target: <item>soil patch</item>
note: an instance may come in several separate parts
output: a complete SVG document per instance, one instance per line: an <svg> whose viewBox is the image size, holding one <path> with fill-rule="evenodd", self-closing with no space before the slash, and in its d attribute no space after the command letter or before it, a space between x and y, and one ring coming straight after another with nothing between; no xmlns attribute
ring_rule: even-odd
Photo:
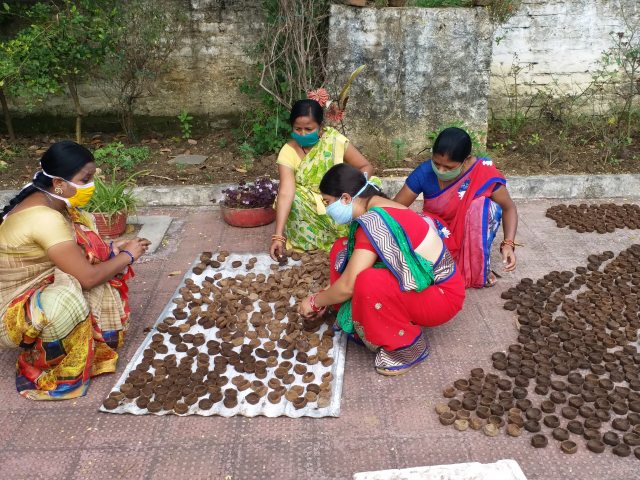
<svg viewBox="0 0 640 480"><path fill-rule="evenodd" d="M138 145L149 147L151 153L148 159L138 165L135 170L150 170L149 174L137 178L138 185L196 185L226 183L236 183L241 180L252 180L261 175L277 176L276 153L260 156L252 160L244 158L238 148L238 142L230 128L199 136L190 142L176 137L153 134L142 138ZM607 174L640 173L640 142L636 142L624 151L624 158L613 161L603 161L602 151L597 145L588 143L580 146L568 146L552 135L544 135L544 140L532 145L526 134L520 136L521 141L512 141L490 132L488 144L494 147L488 153L505 175ZM28 182L39 167L38 160L50 144L69 136L34 135L21 137L17 142L10 144L5 136L0 136L0 189L16 189ZM368 155L379 176L404 176L429 157L429 152L425 152L405 159L390 159L384 155ZM117 140L128 146L125 136L93 132L86 135L88 147L94 150ZM208 156L207 160L201 165L185 165L168 163L179 154L198 154Z"/></svg>

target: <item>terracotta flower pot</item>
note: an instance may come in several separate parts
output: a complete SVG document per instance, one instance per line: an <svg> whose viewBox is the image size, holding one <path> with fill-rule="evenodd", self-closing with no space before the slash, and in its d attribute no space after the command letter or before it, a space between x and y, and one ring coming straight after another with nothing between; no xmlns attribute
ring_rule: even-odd
<svg viewBox="0 0 640 480"><path fill-rule="evenodd" d="M126 230L127 212L121 211L111 215L107 215L100 213L93 213L95 220L98 232L103 238L114 238L119 236Z"/></svg>
<svg viewBox="0 0 640 480"><path fill-rule="evenodd" d="M275 220L276 214L275 210L270 205L269 207L249 208L245 209L228 207L222 205L221 208L223 219L227 224L238 227L245 228L257 227L269 224Z"/></svg>

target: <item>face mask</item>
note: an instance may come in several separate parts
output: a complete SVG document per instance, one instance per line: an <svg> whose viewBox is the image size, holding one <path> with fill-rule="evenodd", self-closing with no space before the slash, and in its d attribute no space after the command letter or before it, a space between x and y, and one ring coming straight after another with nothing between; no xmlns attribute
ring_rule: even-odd
<svg viewBox="0 0 640 480"><path fill-rule="evenodd" d="M353 202L369 185L373 185L377 189L379 188L367 180L364 186L352 197L352 201L348 204L343 204L340 198L326 207L326 213L338 224L347 224L351 222L353 218ZM367 175L365 172L365 179L367 179Z"/></svg>
<svg viewBox="0 0 640 480"><path fill-rule="evenodd" d="M58 178L73 186L76 190L76 192L73 196L68 198L57 195L47 191L45 192L49 195L65 202L68 207L73 207L80 208L86 206L92 197L95 190L94 182L92 182L82 185L77 184L62 178L49 175L44 171L41 173L50 178Z"/></svg>
<svg viewBox="0 0 640 480"><path fill-rule="evenodd" d="M444 172L440 172L433 161L431 163L433 171L440 180L445 181L449 181L453 180L459 176L461 172L462 168L462 163L458 168Z"/></svg>
<svg viewBox="0 0 640 480"><path fill-rule="evenodd" d="M317 130L305 135L300 135L294 132L291 133L291 138L295 141L302 147L309 147L313 146L318 143L319 139L319 135L318 130Z"/></svg>
<svg viewBox="0 0 640 480"><path fill-rule="evenodd" d="M335 223L340 224L347 224L352 221L353 211L353 200L348 204L343 204L340 199L339 199L327 206L326 213L333 219Z"/></svg>

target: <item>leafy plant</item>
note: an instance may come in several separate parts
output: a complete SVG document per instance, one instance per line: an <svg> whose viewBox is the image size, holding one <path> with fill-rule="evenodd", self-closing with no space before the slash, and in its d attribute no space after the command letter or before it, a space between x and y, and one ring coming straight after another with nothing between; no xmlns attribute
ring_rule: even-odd
<svg viewBox="0 0 640 480"><path fill-rule="evenodd" d="M24 21L28 23L12 37L0 42L0 104L2 108L7 132L11 141L16 140L11 114L8 108L7 96L18 99L28 108L39 102L48 94L58 93L61 89L59 82L52 77L49 73L55 64L55 59L47 47L50 34L49 30L41 24L50 12L45 5L37 4L31 8L26 10ZM4 9L0 15L0 19L19 16L18 11L12 11L5 2Z"/></svg>
<svg viewBox="0 0 640 480"><path fill-rule="evenodd" d="M517 12L521 5L522 0L492 0L490 4L487 7L492 22L496 24L503 24Z"/></svg>
<svg viewBox="0 0 640 480"><path fill-rule="evenodd" d="M455 127L465 130L471 138L472 144L472 154L478 157L489 157L488 153L486 149L486 134L472 129L468 128L463 121L455 121L440 126L435 130L426 133L426 137L429 145L425 149L431 149L438 135L446 128Z"/></svg>
<svg viewBox="0 0 640 480"><path fill-rule="evenodd" d="M107 216L110 216L122 211L128 214L135 212L136 206L136 199L133 194L133 189L136 185L135 178L148 172L144 171L137 172L121 180L116 180L116 172L112 171L110 178L103 177L96 175L94 179L95 185L95 191L90 201L85 208L86 211L93 213L101 213Z"/></svg>
<svg viewBox="0 0 640 480"><path fill-rule="evenodd" d="M255 154L260 155L279 151L291 130L288 121L289 114L287 110L275 101L271 95L259 88L256 82L245 81L241 86L240 90L255 102L256 106L245 112L242 116L239 140L241 145L246 143L253 148Z"/></svg>
<svg viewBox="0 0 640 480"><path fill-rule="evenodd" d="M150 152L149 147L127 147L120 142L114 142L97 149L94 153L94 157L98 166L110 172L115 172L119 170L124 170L128 171L132 169L149 158Z"/></svg>
<svg viewBox="0 0 640 480"><path fill-rule="evenodd" d="M41 27L48 32L46 48L41 49L43 54L54 57L53 66L45 74L51 75L61 86L65 86L68 90L76 111L76 123L75 130L77 143L82 143L82 120L84 113L78 92L78 86L94 75L96 70L104 61L107 54L114 46L108 28L116 19L118 12L99 0L63 0L55 3L51 1L49 18Z"/></svg>
<svg viewBox="0 0 640 480"><path fill-rule="evenodd" d="M180 123L180 127L182 132L182 138L186 140L191 138L193 117L184 109L177 117Z"/></svg>
<svg viewBox="0 0 640 480"><path fill-rule="evenodd" d="M238 186L223 190L224 197L222 205L233 208L264 208L272 205L277 194L278 184L269 177L258 177L253 183L248 183L241 181Z"/></svg>
<svg viewBox="0 0 640 480"><path fill-rule="evenodd" d="M239 146L238 149L243 160L243 166L247 171L253 168L253 164L254 158L256 154L255 149L251 145L245 142Z"/></svg>
<svg viewBox="0 0 640 480"><path fill-rule="evenodd" d="M400 163L405 157L405 153L407 144L405 140L401 138L394 138L391 143L394 151L396 164L400 164Z"/></svg>
<svg viewBox="0 0 640 480"><path fill-rule="evenodd" d="M136 141L134 116L139 100L151 95L160 76L171 68L170 55L176 48L185 24L178 7L169 2L163 4L161 9L154 0L130 0L126 2L114 2L117 15L109 25L107 33L114 47L108 51L99 71L99 81L104 92L119 115L121 124L130 141Z"/></svg>
<svg viewBox="0 0 640 480"><path fill-rule="evenodd" d="M531 146L535 146L539 144L541 142L541 138L539 134L538 133L534 133L530 135L530 136L527 143Z"/></svg>

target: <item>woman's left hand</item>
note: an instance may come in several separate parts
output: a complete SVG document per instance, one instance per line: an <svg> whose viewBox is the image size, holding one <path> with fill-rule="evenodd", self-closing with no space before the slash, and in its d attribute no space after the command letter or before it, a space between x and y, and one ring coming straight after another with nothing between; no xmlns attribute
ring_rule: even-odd
<svg viewBox="0 0 640 480"><path fill-rule="evenodd" d="M503 266L505 271L511 271L515 270L516 266L516 258L515 253L512 247L505 245L502 250Z"/></svg>

